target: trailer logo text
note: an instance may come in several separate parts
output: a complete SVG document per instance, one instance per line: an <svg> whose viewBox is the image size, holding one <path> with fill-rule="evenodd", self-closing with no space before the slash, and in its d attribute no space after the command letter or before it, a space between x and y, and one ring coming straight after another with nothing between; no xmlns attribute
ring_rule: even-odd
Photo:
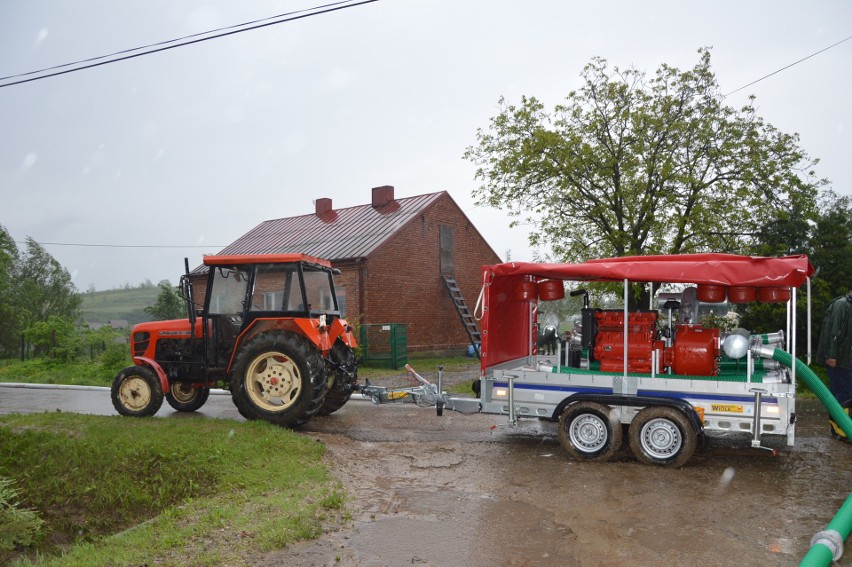
<svg viewBox="0 0 852 567"><path fill-rule="evenodd" d="M711 411L716 412L743 413L745 408L741 405L725 404L711 404Z"/></svg>

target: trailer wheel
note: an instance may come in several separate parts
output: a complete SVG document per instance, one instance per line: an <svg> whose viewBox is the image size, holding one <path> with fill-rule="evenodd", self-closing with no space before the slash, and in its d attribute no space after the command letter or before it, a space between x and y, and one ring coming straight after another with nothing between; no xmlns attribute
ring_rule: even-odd
<svg viewBox="0 0 852 567"><path fill-rule="evenodd" d="M662 406L649 406L640 411L634 418L629 428L629 445L636 458L642 463L677 468L685 464L694 453L697 443L697 434L685 415L674 408Z"/></svg>
<svg viewBox="0 0 852 567"><path fill-rule="evenodd" d="M160 408L163 400L163 392L157 375L148 367L138 365L123 369L115 378L111 388L111 397L113 405L120 415L135 417L145 417L155 415Z"/></svg>
<svg viewBox="0 0 852 567"><path fill-rule="evenodd" d="M613 417L609 408L605 405L593 402L580 402L568 406L562 413L559 419L559 436L562 446L573 458L590 461L606 461L612 458L622 445L623 439L623 429L618 420Z"/></svg>
<svg viewBox="0 0 852 567"><path fill-rule="evenodd" d="M210 388L206 387L197 388L185 383L172 383L169 390L165 395L165 399L172 408L180 412L191 412L200 409L206 402L209 396Z"/></svg>
<svg viewBox="0 0 852 567"><path fill-rule="evenodd" d="M323 402L327 389L325 365L320 353L305 337L287 332L272 332L256 336L241 348L234 365L230 383L233 401L241 415L250 420L263 420L285 427L295 427L306 423L318 410Z"/></svg>

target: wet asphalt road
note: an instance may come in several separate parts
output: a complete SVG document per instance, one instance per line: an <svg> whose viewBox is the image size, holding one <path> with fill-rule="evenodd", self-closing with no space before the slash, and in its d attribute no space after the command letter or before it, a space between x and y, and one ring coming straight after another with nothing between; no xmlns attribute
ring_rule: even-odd
<svg viewBox="0 0 852 567"><path fill-rule="evenodd" d="M0 383L0 414L17 413L36 413L58 411L97 415L118 415L112 404L109 388L72 386L57 386L22 384L8 384ZM200 416L243 420L232 403L230 393L218 390L211 392L210 398L201 411L195 412ZM176 412L165 402L157 414L158 417L184 418L189 415Z"/></svg>
<svg viewBox="0 0 852 567"><path fill-rule="evenodd" d="M517 428L504 427L505 417L446 413L439 419L433 410L402 403L379 407L365 400L354 400L332 416L312 420L301 430L327 444L332 468L342 474L358 508L353 527L258 560L255 565L286 567L349 565L360 567L411 565L486 567L500 566L719 565L796 565L806 552L811 535L824 528L852 488L852 447L830 439L824 409L814 400L800 400L796 445L788 448L780 438L768 442L780 451L778 456L748 448L748 440L714 440L679 471L639 465L626 450L612 463L585 463L567 460L559 444L555 423L524 419ZM13 386L0 383L0 414L61 411L116 416L107 388ZM165 403L156 416L167 419L243 419L232 404L229 392L214 391L202 410L188 414L175 412ZM852 549L847 549L838 565L852 565Z"/></svg>

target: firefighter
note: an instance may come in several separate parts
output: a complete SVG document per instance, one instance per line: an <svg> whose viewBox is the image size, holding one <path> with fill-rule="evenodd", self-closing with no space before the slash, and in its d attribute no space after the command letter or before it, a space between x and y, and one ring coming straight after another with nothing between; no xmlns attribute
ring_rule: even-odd
<svg viewBox="0 0 852 567"><path fill-rule="evenodd" d="M816 356L816 361L826 366L829 379L829 390L848 414L852 403L852 284L850 284L848 293L831 301L825 309L825 314ZM831 432L835 438L850 442L843 431L830 418Z"/></svg>

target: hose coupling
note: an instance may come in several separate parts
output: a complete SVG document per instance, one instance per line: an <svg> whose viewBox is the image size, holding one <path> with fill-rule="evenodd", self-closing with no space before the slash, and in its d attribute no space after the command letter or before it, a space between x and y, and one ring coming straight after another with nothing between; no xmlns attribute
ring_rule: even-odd
<svg viewBox="0 0 852 567"><path fill-rule="evenodd" d="M813 547L816 545L821 544L830 550L834 561L838 561L843 556L843 539L840 533L834 530L824 530L815 534L811 539L810 546Z"/></svg>
<svg viewBox="0 0 852 567"><path fill-rule="evenodd" d="M763 358L768 359L772 359L774 355L775 346L769 345L756 344L752 346L752 351L753 355Z"/></svg>

